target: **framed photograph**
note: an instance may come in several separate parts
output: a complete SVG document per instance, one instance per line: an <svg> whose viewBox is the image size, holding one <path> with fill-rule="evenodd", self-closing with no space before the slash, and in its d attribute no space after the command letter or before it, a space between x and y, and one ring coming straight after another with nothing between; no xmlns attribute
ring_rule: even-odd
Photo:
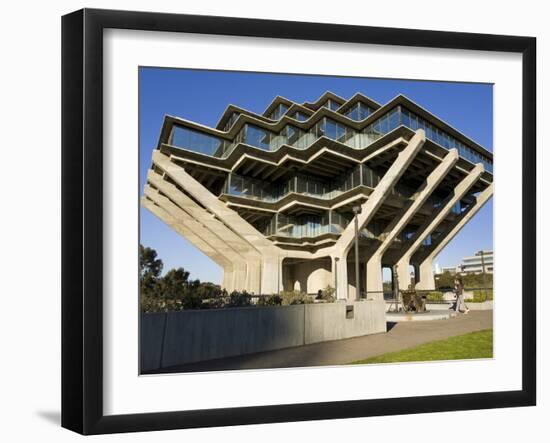
<svg viewBox="0 0 550 443"><path fill-rule="evenodd" d="M536 404L536 90L536 38L251 19L83 9L62 17L62 426L83 434L93 434L523 406Z"/></svg>

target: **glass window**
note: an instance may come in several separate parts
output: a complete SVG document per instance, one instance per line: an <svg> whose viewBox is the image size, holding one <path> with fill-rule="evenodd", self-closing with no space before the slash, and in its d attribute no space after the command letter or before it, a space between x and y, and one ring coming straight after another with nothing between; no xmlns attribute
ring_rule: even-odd
<svg viewBox="0 0 550 443"><path fill-rule="evenodd" d="M330 100L327 100L323 106L327 108L335 111L336 110L340 107L340 104L333 100L329 99Z"/></svg>
<svg viewBox="0 0 550 443"><path fill-rule="evenodd" d="M412 114L407 110L405 108L401 108L401 120L402 124L410 128L412 124L411 119Z"/></svg>
<svg viewBox="0 0 550 443"><path fill-rule="evenodd" d="M357 121L363 120L369 116L373 111L370 107L360 102L354 105L349 109L345 115L351 119Z"/></svg>
<svg viewBox="0 0 550 443"><path fill-rule="evenodd" d="M492 171L492 167L488 158L485 157L473 149L460 142L455 138L444 131L436 127L427 121L404 108L401 108L400 115L394 116L392 111L389 116L390 120L389 126L390 130L395 128L396 121L400 121L404 125L414 130L421 128L425 130L427 138L432 141L447 149L457 148L459 152L459 155L473 163L481 162L487 165L487 171ZM381 117L380 129L383 133L386 128L384 117ZM375 123L368 128L374 134L378 128Z"/></svg>
<svg viewBox="0 0 550 443"><path fill-rule="evenodd" d="M324 129L325 136L334 140L343 141L346 132L344 126L337 123L331 119L325 118L323 123L325 124Z"/></svg>
<svg viewBox="0 0 550 443"><path fill-rule="evenodd" d="M288 109L287 105L280 103L269 116L270 119L274 120L278 120L285 114Z"/></svg>
<svg viewBox="0 0 550 443"><path fill-rule="evenodd" d="M292 115L292 119L293 118L299 121L306 121L309 117L308 115L302 112L298 111Z"/></svg>
<svg viewBox="0 0 550 443"><path fill-rule="evenodd" d="M271 146L270 144L272 137L272 133L254 126L247 124L245 127L244 143L253 146L266 150L271 150Z"/></svg>
<svg viewBox="0 0 550 443"><path fill-rule="evenodd" d="M171 143L174 146L193 151L209 155L222 154L226 144L223 140L217 137L182 126L174 126L172 130Z"/></svg>
<svg viewBox="0 0 550 443"><path fill-rule="evenodd" d="M229 118L224 126L223 130L225 131L229 131L229 130L237 119L239 115L237 112L233 112Z"/></svg>
<svg viewBox="0 0 550 443"><path fill-rule="evenodd" d="M360 120L359 115L359 104L357 104L352 107L345 115L351 119L356 121Z"/></svg>
<svg viewBox="0 0 550 443"><path fill-rule="evenodd" d="M395 108L390 112L389 117L389 129L390 131L397 128L400 124L400 112L399 108Z"/></svg>

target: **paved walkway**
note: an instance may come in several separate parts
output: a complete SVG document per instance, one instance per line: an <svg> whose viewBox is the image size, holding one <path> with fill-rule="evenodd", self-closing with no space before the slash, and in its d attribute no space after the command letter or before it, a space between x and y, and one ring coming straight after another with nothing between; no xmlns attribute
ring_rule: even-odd
<svg viewBox="0 0 550 443"><path fill-rule="evenodd" d="M387 333L359 337L277 350L178 366L162 370L161 372L188 372L251 369L296 367L332 365L339 365L387 353L401 350L429 342L484 329L489 329L493 327L493 311L471 311L468 315L459 314L456 319L397 323L389 326Z"/></svg>

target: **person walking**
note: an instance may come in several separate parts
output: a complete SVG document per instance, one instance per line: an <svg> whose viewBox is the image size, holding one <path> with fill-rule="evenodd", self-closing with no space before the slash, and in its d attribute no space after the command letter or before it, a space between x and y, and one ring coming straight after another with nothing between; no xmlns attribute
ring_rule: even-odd
<svg viewBox="0 0 550 443"><path fill-rule="evenodd" d="M461 312L467 314L469 310L465 303L464 298L464 289L463 282L461 277L456 277L454 281L455 287L456 301L455 312Z"/></svg>

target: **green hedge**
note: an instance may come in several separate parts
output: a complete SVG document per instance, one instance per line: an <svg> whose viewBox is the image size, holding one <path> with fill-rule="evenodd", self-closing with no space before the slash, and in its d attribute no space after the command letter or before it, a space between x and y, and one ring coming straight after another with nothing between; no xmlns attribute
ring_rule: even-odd
<svg viewBox="0 0 550 443"><path fill-rule="evenodd" d="M473 291L473 298L466 299L465 301L471 303L481 303L481 302L493 300L493 290L492 288L484 290L485 289L477 289Z"/></svg>

